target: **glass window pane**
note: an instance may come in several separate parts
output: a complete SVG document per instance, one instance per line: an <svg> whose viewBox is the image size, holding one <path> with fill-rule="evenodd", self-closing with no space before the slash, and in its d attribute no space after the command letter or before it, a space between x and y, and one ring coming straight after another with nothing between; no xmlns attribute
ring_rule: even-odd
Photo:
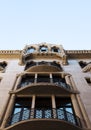
<svg viewBox="0 0 91 130"><path fill-rule="evenodd" d="M14 114L19 113L17 112L21 112L21 108L15 108L14 110Z"/></svg>
<svg viewBox="0 0 91 130"><path fill-rule="evenodd" d="M28 48L27 53L32 53L36 50L34 48Z"/></svg>
<svg viewBox="0 0 91 130"><path fill-rule="evenodd" d="M67 110L65 111L72 113L73 113L73 112L72 108L68 108L70 107L64 109Z"/></svg>
<svg viewBox="0 0 91 130"><path fill-rule="evenodd" d="M40 51L44 52L49 50L48 49L48 48L43 46L41 48L40 46Z"/></svg>

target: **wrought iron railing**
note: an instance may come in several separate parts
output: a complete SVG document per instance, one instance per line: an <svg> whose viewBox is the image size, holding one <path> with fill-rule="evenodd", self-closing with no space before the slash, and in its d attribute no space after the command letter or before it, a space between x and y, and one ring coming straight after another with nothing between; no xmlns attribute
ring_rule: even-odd
<svg viewBox="0 0 91 130"><path fill-rule="evenodd" d="M24 120L39 119L56 119L66 121L70 123L79 127L82 127L81 119L75 115L60 108L61 109L49 109L51 108L47 109L31 109L31 110L26 108L26 110L19 112L15 114L14 114L8 118L6 127L12 125L16 123Z"/></svg>
<svg viewBox="0 0 91 130"><path fill-rule="evenodd" d="M60 69L62 69L60 65L61 64L59 64L55 62L48 62L43 61L39 62L31 62L26 64L25 70L26 70L31 67L33 66L42 65L54 66Z"/></svg>
<svg viewBox="0 0 91 130"><path fill-rule="evenodd" d="M27 86L33 84L44 83L48 83L56 85L66 89L71 90L71 86L66 83L67 82L62 82L59 78L55 80L52 78L47 78L43 77L45 78L41 77L40 78L36 78L32 80L28 80L25 82L21 82L18 86L17 88L19 88Z"/></svg>
<svg viewBox="0 0 91 130"><path fill-rule="evenodd" d="M57 80L53 80L53 83L57 85L66 89L67 89L71 90L71 86L69 85L65 82L63 82L59 79Z"/></svg>

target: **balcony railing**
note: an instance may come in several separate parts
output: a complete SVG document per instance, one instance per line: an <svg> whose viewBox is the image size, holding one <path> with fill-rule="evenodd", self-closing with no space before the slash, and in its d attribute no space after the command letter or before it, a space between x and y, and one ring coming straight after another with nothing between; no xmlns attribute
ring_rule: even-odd
<svg viewBox="0 0 91 130"><path fill-rule="evenodd" d="M32 84L44 83L42 84L46 83L50 83L50 85L53 84L61 87L67 89L71 90L71 86L70 86L65 82L63 82L59 79L54 80L51 78L38 78L36 79L35 77L35 79L24 81L26 82L21 82L18 86L18 88L24 87Z"/></svg>
<svg viewBox="0 0 91 130"><path fill-rule="evenodd" d="M61 109L49 109L51 108L47 109L31 109L31 110L26 108L26 110L19 112L15 114L14 114L8 118L7 124L6 127L14 124L21 121L35 119L52 119L56 120L54 119L58 120L57 119L59 120L66 121L70 123L79 127L82 127L82 123L80 119L80 118L75 115L60 108Z"/></svg>
<svg viewBox="0 0 91 130"><path fill-rule="evenodd" d="M42 61L40 62L33 62L27 63L26 68L25 66L25 70L26 70L33 66L43 65L54 66L60 69L62 69L60 65L61 64L59 64L55 62L48 62Z"/></svg>

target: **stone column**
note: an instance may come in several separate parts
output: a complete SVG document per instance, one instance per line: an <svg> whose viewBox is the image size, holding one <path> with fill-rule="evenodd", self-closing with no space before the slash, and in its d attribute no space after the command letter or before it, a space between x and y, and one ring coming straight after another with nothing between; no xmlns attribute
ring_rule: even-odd
<svg viewBox="0 0 91 130"><path fill-rule="evenodd" d="M34 118L35 110L36 112L35 107L35 100L36 96L34 95L33 94L32 98L31 111L31 113L30 118Z"/></svg>
<svg viewBox="0 0 91 130"><path fill-rule="evenodd" d="M37 83L37 79L38 75L36 72L35 77L34 83Z"/></svg>
<svg viewBox="0 0 91 130"><path fill-rule="evenodd" d="M52 106L53 118L56 118L57 117L56 112L56 106L55 97L56 96L52 95Z"/></svg>
<svg viewBox="0 0 91 130"><path fill-rule="evenodd" d="M33 108L34 110L35 106L35 95L32 96L32 101L31 108Z"/></svg>
<svg viewBox="0 0 91 130"><path fill-rule="evenodd" d="M53 83L52 73L51 75L50 73L50 83Z"/></svg>
<svg viewBox="0 0 91 130"><path fill-rule="evenodd" d="M5 127L8 122L7 122L9 118L11 115L14 105L15 98L15 94L12 94L8 105L7 110L5 114L5 116L2 123L1 128L1 129L5 128Z"/></svg>

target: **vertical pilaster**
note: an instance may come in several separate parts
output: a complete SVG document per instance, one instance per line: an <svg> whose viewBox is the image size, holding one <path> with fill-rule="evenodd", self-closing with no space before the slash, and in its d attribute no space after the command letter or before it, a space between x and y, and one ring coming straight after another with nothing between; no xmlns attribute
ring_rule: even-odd
<svg viewBox="0 0 91 130"><path fill-rule="evenodd" d="M78 103L78 101L76 97L78 96L73 94L71 96L71 100L73 105L76 116L80 118L80 120L77 120L77 124L78 122L81 126L82 124L82 127L85 127L86 126L84 120L81 119L83 119L82 112ZM76 119L77 119L77 118L76 117Z"/></svg>
<svg viewBox="0 0 91 130"><path fill-rule="evenodd" d="M77 97L77 100L81 110L83 119L84 119L83 122L83 126L90 129L91 128L91 124L87 115L84 107L80 97L79 95L75 96Z"/></svg>
<svg viewBox="0 0 91 130"><path fill-rule="evenodd" d="M15 82L14 86L14 90L16 90L21 80L21 76L18 75Z"/></svg>
<svg viewBox="0 0 91 130"><path fill-rule="evenodd" d="M65 80L66 82L70 87L71 90L72 86L70 79L70 75L66 75L68 76L65 76Z"/></svg>
<svg viewBox="0 0 91 130"><path fill-rule="evenodd" d="M67 84L71 86L72 85L70 79L70 75L66 75L65 78Z"/></svg>
<svg viewBox="0 0 91 130"><path fill-rule="evenodd" d="M1 126L2 129L5 128L5 127L8 122L8 120L12 112L14 106L15 94L12 94L10 100L9 104L8 105L6 113Z"/></svg>
<svg viewBox="0 0 91 130"><path fill-rule="evenodd" d="M53 113L53 118L56 118L57 117L56 110L56 106L55 97L56 96L52 95L52 113L53 111L52 115Z"/></svg>
<svg viewBox="0 0 91 130"><path fill-rule="evenodd" d="M75 89L73 90L77 90L75 83L72 77L73 76L70 76L70 80L73 88Z"/></svg>

